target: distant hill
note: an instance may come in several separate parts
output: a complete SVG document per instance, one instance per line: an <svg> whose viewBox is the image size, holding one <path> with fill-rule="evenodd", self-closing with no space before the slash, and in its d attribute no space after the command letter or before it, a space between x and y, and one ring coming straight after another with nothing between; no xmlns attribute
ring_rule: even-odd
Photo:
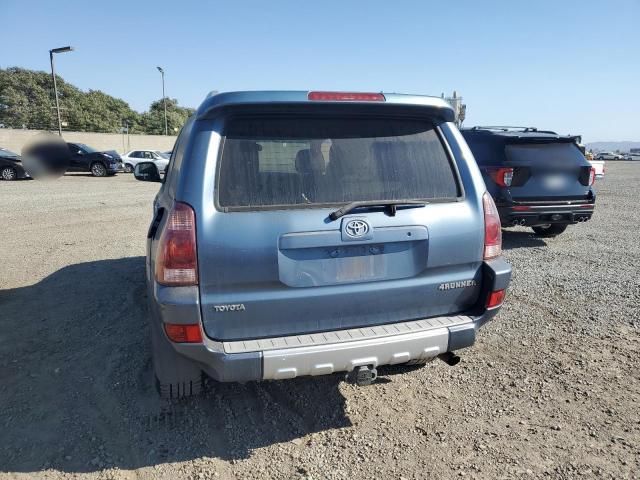
<svg viewBox="0 0 640 480"><path fill-rule="evenodd" d="M640 148L640 142L636 141L619 141L615 142L595 142L587 143L586 146L587 150L600 151L612 151L629 152L631 148Z"/></svg>

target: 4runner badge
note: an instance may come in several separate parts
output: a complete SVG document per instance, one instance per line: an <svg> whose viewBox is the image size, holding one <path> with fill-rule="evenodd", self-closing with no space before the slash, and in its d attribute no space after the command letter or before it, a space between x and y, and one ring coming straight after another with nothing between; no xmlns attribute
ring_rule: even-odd
<svg viewBox="0 0 640 480"><path fill-rule="evenodd" d="M472 279L473 280L466 280L453 282L443 283L438 286L438 290L442 290L440 291L469 287L478 285L476 281Z"/></svg>
<svg viewBox="0 0 640 480"><path fill-rule="evenodd" d="M214 305L214 308L216 312L229 312L242 311L246 310L244 304L230 304L226 305Z"/></svg>

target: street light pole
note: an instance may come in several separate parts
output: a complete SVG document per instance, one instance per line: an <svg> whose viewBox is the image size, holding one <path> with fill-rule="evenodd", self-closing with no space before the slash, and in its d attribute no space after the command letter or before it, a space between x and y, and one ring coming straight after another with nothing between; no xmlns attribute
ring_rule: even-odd
<svg viewBox="0 0 640 480"><path fill-rule="evenodd" d="M157 70L161 73L162 79L162 90L164 109L165 131L165 136L168 135L167 111L166 102L165 89L164 74L164 70L160 67L158 65Z"/></svg>
<svg viewBox="0 0 640 480"><path fill-rule="evenodd" d="M57 85L54 66L54 53L61 53L68 52L73 50L73 48L69 46L65 47L57 48L50 50L50 60L51 68L55 99L57 116L59 136L62 136L62 126L60 112Z"/></svg>

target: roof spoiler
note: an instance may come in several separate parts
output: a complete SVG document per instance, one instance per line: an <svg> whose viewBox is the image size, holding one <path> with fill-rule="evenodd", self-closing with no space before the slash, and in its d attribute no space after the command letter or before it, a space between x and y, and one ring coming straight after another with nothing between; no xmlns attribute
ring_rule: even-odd
<svg viewBox="0 0 640 480"><path fill-rule="evenodd" d="M210 118L222 110L232 109L236 111L245 108L251 109L259 106L262 111L280 111L296 109L300 107L311 106L323 108L330 108L347 104L354 109L360 108L367 112L372 106L383 109L387 108L404 109L411 113L419 110L423 112L428 112L428 115L446 122L452 122L456 119L452 107L442 99L435 97L389 93L383 93L385 101L318 101L308 100L309 91L247 91L245 92L227 92L208 95L196 111L195 116L198 119Z"/></svg>

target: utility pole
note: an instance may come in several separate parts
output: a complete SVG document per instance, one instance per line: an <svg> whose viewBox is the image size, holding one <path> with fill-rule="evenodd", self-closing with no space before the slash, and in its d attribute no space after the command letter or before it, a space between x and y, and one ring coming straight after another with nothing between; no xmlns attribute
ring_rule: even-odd
<svg viewBox="0 0 640 480"><path fill-rule="evenodd" d="M56 79L54 65L54 53L63 53L68 52L73 50L73 47L68 46L52 49L50 51L50 60L52 76L53 83L57 116L59 136L62 136L62 124L61 120L59 103Z"/></svg>
<svg viewBox="0 0 640 480"><path fill-rule="evenodd" d="M159 66L157 66L158 71L161 73L162 79L162 92L164 108L165 131L165 136L168 135L167 111L166 102L165 89L164 74L164 70Z"/></svg>

